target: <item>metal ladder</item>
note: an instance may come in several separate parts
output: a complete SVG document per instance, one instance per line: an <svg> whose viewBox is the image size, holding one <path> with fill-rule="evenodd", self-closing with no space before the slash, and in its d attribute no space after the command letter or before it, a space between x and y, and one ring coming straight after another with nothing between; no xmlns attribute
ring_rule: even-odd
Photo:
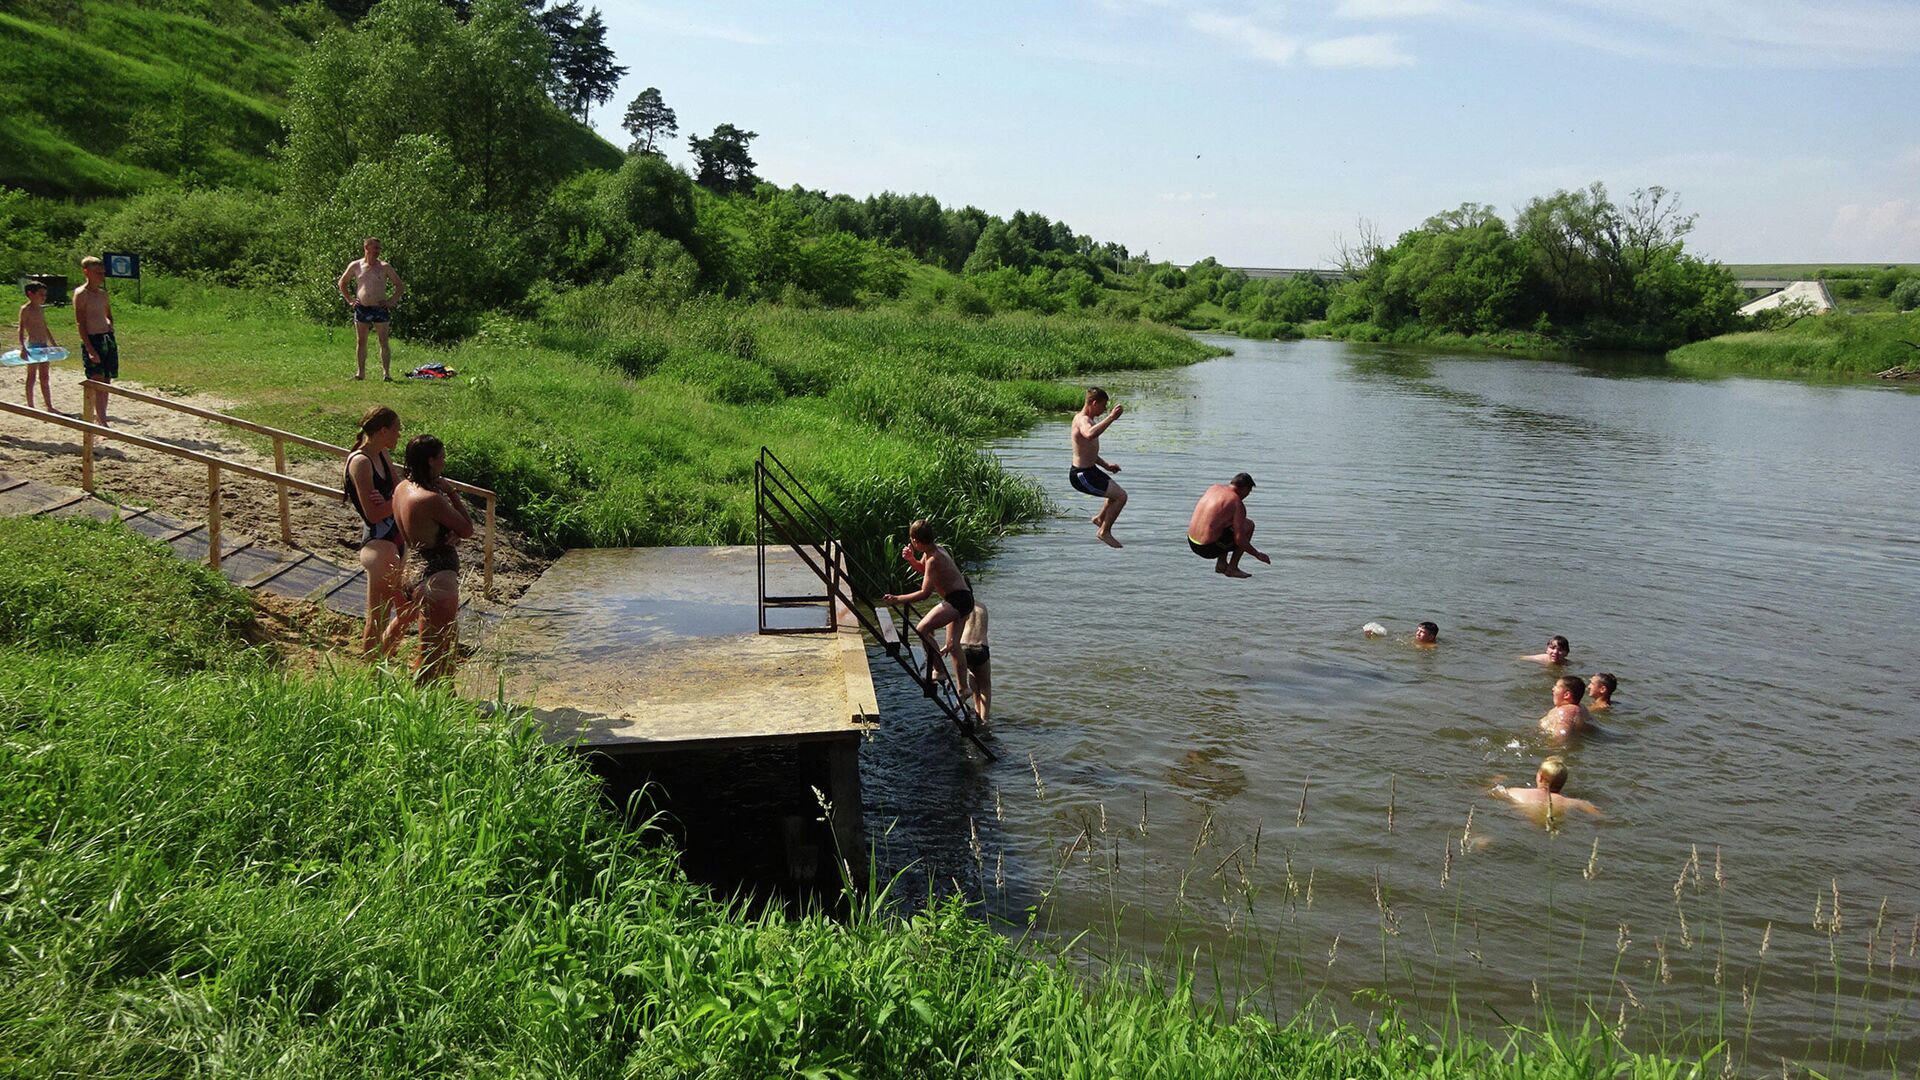
<svg viewBox="0 0 1920 1080"><path fill-rule="evenodd" d="M887 592L884 579L869 567L850 560L839 525L769 448L762 446L755 467L756 535L760 633L767 634L832 632L838 628L841 611L850 614L953 723L960 734L991 760L997 757L980 737L980 725L970 705L958 696L953 678L935 680L932 656L916 655L914 628L923 614L912 605L899 605L905 620L904 632L894 622L892 611L872 605L874 600ZM808 567L826 590L822 594L769 595L767 575L767 551L769 546L790 548ZM770 609L824 606L822 625L778 626L769 624Z"/></svg>

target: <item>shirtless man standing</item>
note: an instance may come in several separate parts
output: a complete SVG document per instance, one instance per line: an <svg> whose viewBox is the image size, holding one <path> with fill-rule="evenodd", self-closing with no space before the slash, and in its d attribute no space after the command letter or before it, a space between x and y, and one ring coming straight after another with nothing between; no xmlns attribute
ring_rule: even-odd
<svg viewBox="0 0 1920 1080"><path fill-rule="evenodd" d="M407 289L392 265L380 261L381 243L377 238L368 237L363 243L363 257L349 264L336 284L353 313L357 339L357 371L355 381L365 378L368 330L376 330L384 379L391 382L389 332L391 310L404 296Z"/></svg>
<svg viewBox="0 0 1920 1080"><path fill-rule="evenodd" d="M937 680L946 676L945 664L940 658L943 651L934 639L934 631L963 619L974 611L976 603L968 581L949 553L937 545L931 524L923 518L910 523L909 542L901 551L902 558L924 575L922 587L912 594L886 594L881 602L888 606L920 602L936 592L943 599L922 618L916 628L927 654L933 677ZM964 664L958 664L955 687L961 702L966 701L969 691Z"/></svg>
<svg viewBox="0 0 1920 1080"><path fill-rule="evenodd" d="M1250 574L1238 568L1243 555L1250 554L1263 563L1271 564L1271 558L1251 544L1254 524L1245 513L1244 500L1256 484L1248 473L1240 472L1229 483L1211 485L1196 505L1188 529L1189 547L1198 556L1215 559L1215 572L1234 578L1250 578Z"/></svg>
<svg viewBox="0 0 1920 1080"><path fill-rule="evenodd" d="M72 301L77 328L84 347L84 373L88 380L109 383L118 376L118 355L110 302L105 285L105 265L99 257L87 256L80 263L85 281L73 294ZM86 395L93 405L93 422L108 427L107 409L108 391L88 387Z"/></svg>
<svg viewBox="0 0 1920 1080"><path fill-rule="evenodd" d="M1556 680L1553 693L1553 706L1539 721L1540 729L1557 738L1563 738L1591 729L1593 716L1581 703L1586 683L1577 676L1567 675Z"/></svg>
<svg viewBox="0 0 1920 1080"><path fill-rule="evenodd" d="M1075 490L1106 500L1103 508L1090 518L1097 529L1097 537L1112 548L1124 546L1111 533L1113 522L1127 501L1127 493L1107 474L1120 472L1120 466L1099 457L1099 439L1108 427L1124 413L1124 406L1115 406L1105 420L1097 419L1107 411L1109 396L1104 389L1097 386L1087 389L1084 406L1075 416L1072 427L1072 465L1069 471L1069 483Z"/></svg>

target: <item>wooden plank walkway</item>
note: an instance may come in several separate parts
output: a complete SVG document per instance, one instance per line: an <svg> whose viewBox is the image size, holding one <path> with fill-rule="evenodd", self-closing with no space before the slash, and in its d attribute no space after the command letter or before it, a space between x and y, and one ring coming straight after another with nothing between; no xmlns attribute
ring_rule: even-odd
<svg viewBox="0 0 1920 1080"><path fill-rule="evenodd" d="M229 546L223 536L220 573L239 587L291 598L317 600L328 609L357 618L364 614L366 601L366 573L357 565L348 566L300 547L279 548L242 539ZM206 523L183 522L151 510L116 507L81 490L0 474L0 516L90 517L99 520L119 520L137 532L168 544L180 559L205 563L208 552Z"/></svg>

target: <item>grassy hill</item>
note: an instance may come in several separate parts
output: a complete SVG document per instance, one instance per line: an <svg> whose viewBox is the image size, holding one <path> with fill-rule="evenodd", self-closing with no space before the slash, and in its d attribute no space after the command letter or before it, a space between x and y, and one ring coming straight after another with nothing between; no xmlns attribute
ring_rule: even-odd
<svg viewBox="0 0 1920 1080"><path fill-rule="evenodd" d="M1668 362L1679 368L1702 373L1737 372L1807 377L1837 377L1869 375L1900 365L1920 365L1920 350L1908 342L1920 342L1920 312L1898 313L1880 312L1863 314L1840 313L1804 318L1779 329L1737 332L1686 345L1667 354Z"/></svg>
<svg viewBox="0 0 1920 1080"><path fill-rule="evenodd" d="M284 96L313 40L339 22L316 4L289 7L239 0L0 0L0 133L0 185L56 198L126 195L189 174L203 183L273 187L270 145L281 136ZM561 118L568 132L564 157L584 167L616 167L622 154L589 129Z"/></svg>

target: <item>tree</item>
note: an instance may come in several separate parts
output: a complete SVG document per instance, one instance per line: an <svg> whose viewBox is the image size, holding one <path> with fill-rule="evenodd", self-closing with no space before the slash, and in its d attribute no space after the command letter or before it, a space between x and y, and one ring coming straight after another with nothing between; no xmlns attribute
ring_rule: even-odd
<svg viewBox="0 0 1920 1080"><path fill-rule="evenodd" d="M560 160L549 150L557 135L557 112L542 90L549 59L547 38L517 0L474 0L472 19L463 24L439 0L383 0L351 30L330 31L315 46L289 92L288 133L281 154L286 193L303 208L330 199L340 178L357 163L389 157L401 136L431 135L450 153L470 188L457 193L483 211L538 212Z"/></svg>
<svg viewBox="0 0 1920 1080"><path fill-rule="evenodd" d="M691 136L689 142L697 164L696 182L714 192L724 194L751 191L760 181L753 171L756 164L749 153L749 145L758 133L742 130L731 124L719 124L709 137Z"/></svg>
<svg viewBox="0 0 1920 1080"><path fill-rule="evenodd" d="M590 109L611 99L613 92L628 69L615 63L615 55L605 42L606 28L600 11L594 8L576 26L563 48L556 50L554 65L558 70L561 93L555 102L583 124L588 121Z"/></svg>
<svg viewBox="0 0 1920 1080"><path fill-rule="evenodd" d="M658 88L648 87L639 94L627 108L622 127L635 137L629 148L629 153L654 155L660 153L657 148L661 142L678 132L676 112L666 105Z"/></svg>

